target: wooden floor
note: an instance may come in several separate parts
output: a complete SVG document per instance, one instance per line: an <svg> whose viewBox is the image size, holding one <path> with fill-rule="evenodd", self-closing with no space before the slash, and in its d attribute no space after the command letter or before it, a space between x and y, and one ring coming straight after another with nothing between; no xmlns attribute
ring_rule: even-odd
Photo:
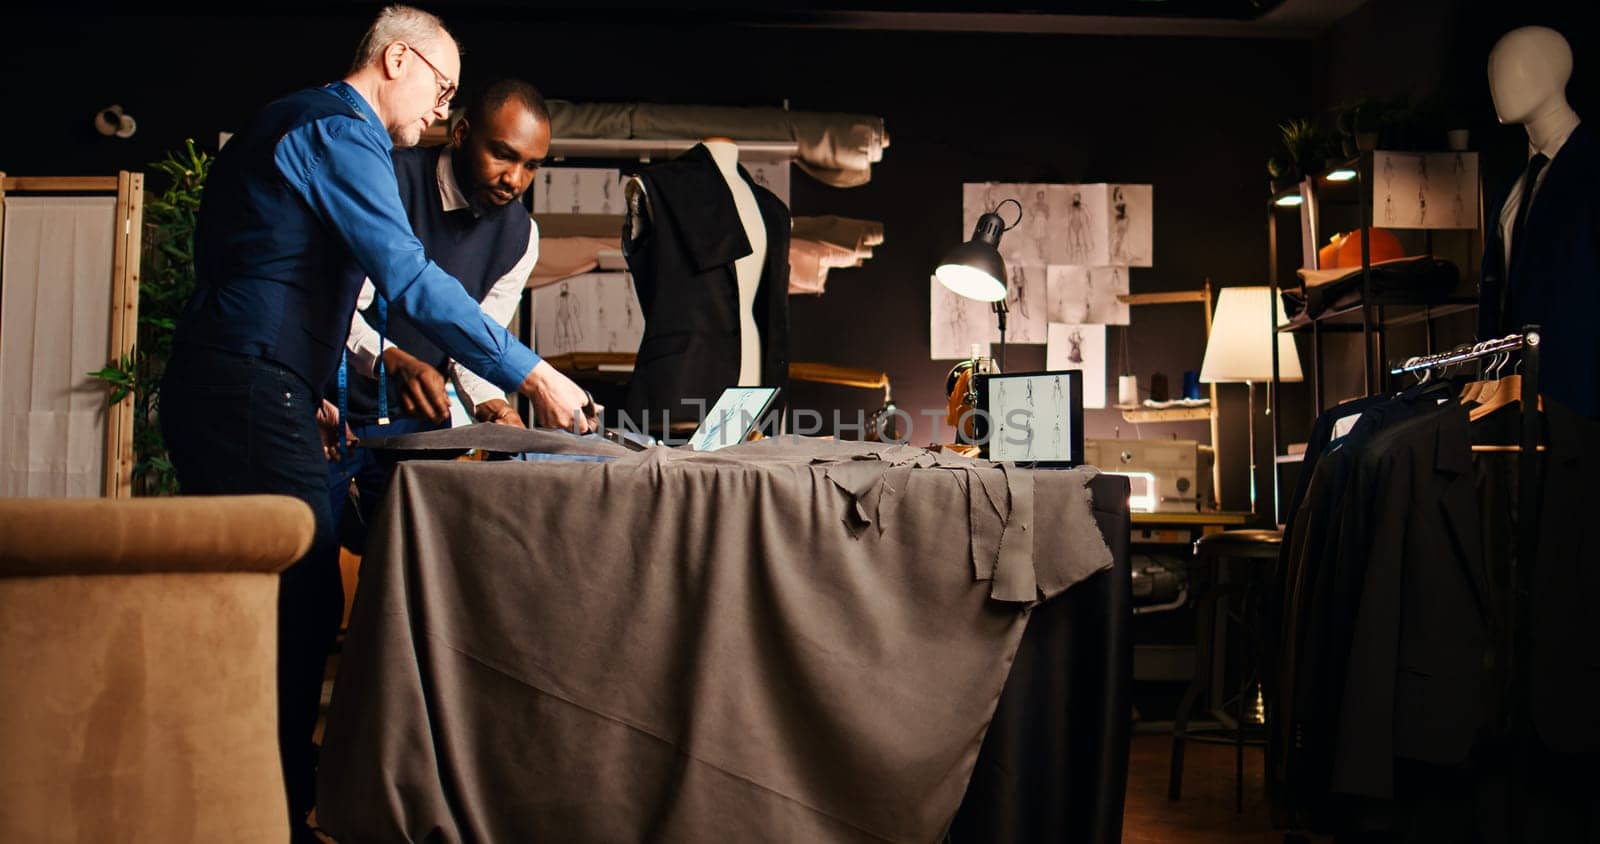
<svg viewBox="0 0 1600 844"><path fill-rule="evenodd" d="M1235 812L1235 752L1232 746L1193 742L1186 743L1181 801L1167 800L1171 736L1159 734L1138 734L1133 738L1124 817L1123 842L1184 842L1188 844L1281 844L1284 834L1272 831L1263 790L1263 752L1259 746L1245 747L1244 813Z"/></svg>

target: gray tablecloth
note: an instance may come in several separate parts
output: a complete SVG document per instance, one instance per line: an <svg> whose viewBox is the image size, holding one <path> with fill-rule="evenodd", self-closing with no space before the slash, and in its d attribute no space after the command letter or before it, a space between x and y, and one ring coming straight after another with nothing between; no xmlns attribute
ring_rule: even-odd
<svg viewBox="0 0 1600 844"><path fill-rule="evenodd" d="M659 448L606 463L410 462L401 464L368 548L329 716L320 770L319 823L342 844L376 841L935 841L956 812L1032 607L1112 563L1091 511L1085 471L1019 471L914 449L781 439L705 454Z"/></svg>

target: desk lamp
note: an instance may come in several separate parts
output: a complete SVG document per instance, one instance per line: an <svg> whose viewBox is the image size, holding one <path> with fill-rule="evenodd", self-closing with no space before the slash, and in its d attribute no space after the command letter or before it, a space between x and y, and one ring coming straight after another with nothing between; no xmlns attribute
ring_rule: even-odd
<svg viewBox="0 0 1600 844"><path fill-rule="evenodd" d="M1226 287L1220 291L1199 377L1205 383L1245 383L1249 389L1247 427L1249 434L1250 497L1251 513L1255 514L1257 498L1254 441L1254 386L1257 381L1270 381L1272 377L1272 336L1276 332L1279 346L1279 382L1298 382L1304 380L1292 335L1275 331L1268 315L1273 303L1270 288L1264 287ZM1277 304L1277 326L1286 323L1287 318L1280 300Z"/></svg>
<svg viewBox="0 0 1600 844"><path fill-rule="evenodd" d="M948 290L962 297L991 303L997 316L1000 333L1000 366L1004 369L1007 302L1006 270L1004 261L997 248L1003 233L1015 227L1020 222L1022 207L1015 199L1008 199L1001 202L996 208L981 215L969 240L951 249L936 268L934 275ZM1017 205L1018 220L1007 226L997 212L1008 203Z"/></svg>

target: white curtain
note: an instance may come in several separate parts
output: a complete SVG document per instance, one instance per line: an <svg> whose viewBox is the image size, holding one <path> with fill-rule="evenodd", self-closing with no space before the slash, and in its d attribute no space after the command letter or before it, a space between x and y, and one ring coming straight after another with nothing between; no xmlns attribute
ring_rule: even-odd
<svg viewBox="0 0 1600 844"><path fill-rule="evenodd" d="M6 199L3 253L0 257L0 496L94 497L103 494L107 390L103 383L85 375L109 362L113 254L116 201L114 197L15 197Z"/></svg>

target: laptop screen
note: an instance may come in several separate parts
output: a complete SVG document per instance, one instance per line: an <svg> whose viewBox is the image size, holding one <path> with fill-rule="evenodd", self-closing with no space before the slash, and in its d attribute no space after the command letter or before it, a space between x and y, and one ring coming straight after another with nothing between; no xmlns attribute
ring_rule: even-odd
<svg viewBox="0 0 1600 844"><path fill-rule="evenodd" d="M779 388L765 387L731 387L724 390L689 440L688 447L696 451L712 451L743 442L760 422L776 396Z"/></svg>

